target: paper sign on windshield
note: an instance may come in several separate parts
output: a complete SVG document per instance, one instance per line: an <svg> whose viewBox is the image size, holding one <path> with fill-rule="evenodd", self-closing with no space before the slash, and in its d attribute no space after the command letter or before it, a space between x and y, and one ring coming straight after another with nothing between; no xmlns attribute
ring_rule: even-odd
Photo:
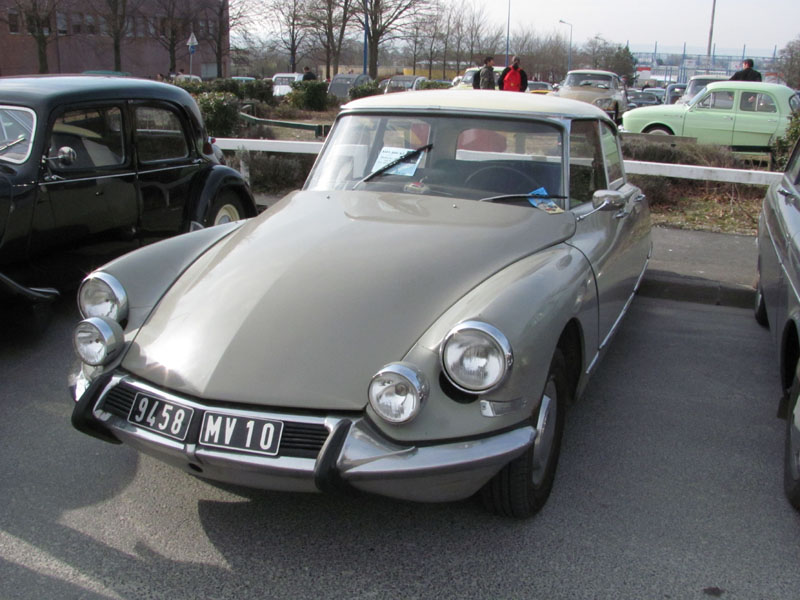
<svg viewBox="0 0 800 600"><path fill-rule="evenodd" d="M393 147L383 147L370 172L374 172L385 165L397 159L410 152L412 149ZM406 176L413 176L425 152L421 152L414 161L400 163L385 172L388 174Z"/></svg>

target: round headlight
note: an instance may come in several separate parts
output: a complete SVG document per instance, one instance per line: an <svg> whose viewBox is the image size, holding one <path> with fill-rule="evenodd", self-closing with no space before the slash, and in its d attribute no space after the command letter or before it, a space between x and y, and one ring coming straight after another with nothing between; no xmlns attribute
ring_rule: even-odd
<svg viewBox="0 0 800 600"><path fill-rule="evenodd" d="M121 326L115 321L106 317L92 317L80 322L75 329L73 337L73 344L76 352L84 363L94 366L106 364L116 357L124 344L124 336Z"/></svg>
<svg viewBox="0 0 800 600"><path fill-rule="evenodd" d="M106 317L119 322L123 321L127 318L128 310L128 300L126 292L120 282L110 274L102 272L97 272L89 275L82 283L78 294L78 301L80 312L84 318L97 317Z"/></svg>
<svg viewBox="0 0 800 600"><path fill-rule="evenodd" d="M485 392L499 385L504 379L513 362L513 357L510 345L505 336L496 328L485 323L474 321L469 321L460 324L450 331L442 344L441 353L442 366L447 377L458 389L468 392Z"/></svg>
<svg viewBox="0 0 800 600"><path fill-rule="evenodd" d="M412 420L419 412L428 394L428 386L422 374L414 368L401 364L392 364L381 369L372 379L369 386L368 394L370 405L380 417L392 423L404 423Z"/></svg>

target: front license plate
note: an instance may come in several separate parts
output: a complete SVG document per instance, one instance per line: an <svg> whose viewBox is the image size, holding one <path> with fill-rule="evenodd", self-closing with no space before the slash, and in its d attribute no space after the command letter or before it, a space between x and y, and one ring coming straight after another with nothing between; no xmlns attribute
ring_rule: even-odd
<svg viewBox="0 0 800 600"><path fill-rule="evenodd" d="M192 408L181 406L144 393L137 393L127 420L138 426L168 437L181 441L185 440L194 412Z"/></svg>
<svg viewBox="0 0 800 600"><path fill-rule="evenodd" d="M209 412L205 412L198 443L204 446L236 450L255 454L271 456L277 455L283 428L283 423L279 421L252 418Z"/></svg>

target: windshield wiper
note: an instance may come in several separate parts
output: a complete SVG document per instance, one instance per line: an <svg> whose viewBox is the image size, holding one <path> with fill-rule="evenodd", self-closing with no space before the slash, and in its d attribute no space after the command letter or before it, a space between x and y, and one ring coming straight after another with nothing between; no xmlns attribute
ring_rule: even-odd
<svg viewBox="0 0 800 600"><path fill-rule="evenodd" d="M26 139L24 135L20 135L18 138L4 145L0 146L0 153L5 151L14 146L26 140Z"/></svg>
<svg viewBox="0 0 800 600"><path fill-rule="evenodd" d="M550 199L566 199L566 196L558 195L545 195L516 193L518 194L508 194L489 197L479 199L480 202L488 202L512 200L525 200L527 201L539 199L545 200Z"/></svg>
<svg viewBox="0 0 800 600"><path fill-rule="evenodd" d="M398 158L384 165L378 169L372 172L354 184L352 190L362 183L366 182L377 176L382 174L401 163L416 157L423 152L429 150L434 146L431 143L409 151Z"/></svg>

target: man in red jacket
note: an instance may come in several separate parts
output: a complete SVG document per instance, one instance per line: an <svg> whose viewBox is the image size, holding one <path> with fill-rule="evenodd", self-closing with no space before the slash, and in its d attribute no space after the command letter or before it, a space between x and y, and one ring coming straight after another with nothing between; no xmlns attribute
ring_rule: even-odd
<svg viewBox="0 0 800 600"><path fill-rule="evenodd" d="M526 92L528 80L527 75L524 70L520 68L520 57L514 56L512 60L512 64L504 69L501 74L498 84L498 89L506 91L511 91Z"/></svg>

